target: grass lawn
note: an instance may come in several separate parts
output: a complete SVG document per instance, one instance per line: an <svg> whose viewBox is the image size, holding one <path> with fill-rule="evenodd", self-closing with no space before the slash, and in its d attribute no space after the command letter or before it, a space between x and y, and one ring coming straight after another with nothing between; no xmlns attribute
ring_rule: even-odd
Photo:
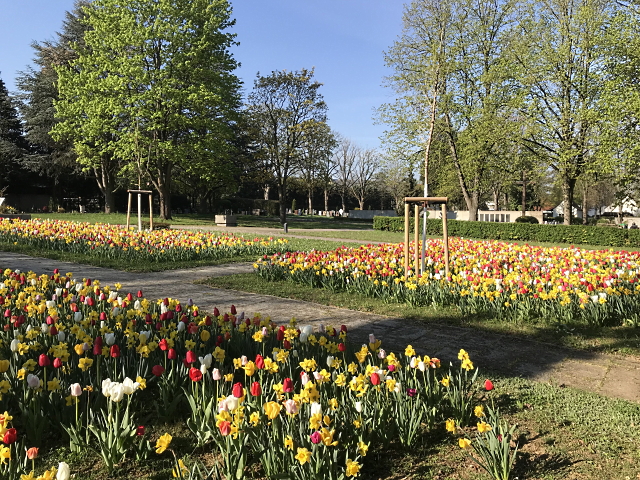
<svg viewBox="0 0 640 480"><path fill-rule="evenodd" d="M439 324L470 326L481 330L524 337L587 351L640 356L640 329L629 326L613 327L600 327L577 324L568 325L555 322L521 322L517 323L485 317L464 317L454 308L415 307L408 304L395 303L345 292L333 292L326 289L314 288L287 280L279 281L267 281L252 273L206 279L203 283L213 287L230 289L294 299L395 317Z"/></svg>
<svg viewBox="0 0 640 480"><path fill-rule="evenodd" d="M304 229L339 229L372 230L372 220L351 220L347 218L315 216L296 216L290 215L287 221L289 228ZM105 214L101 213L89 213L85 214L73 213L44 213L42 214L32 214L32 218L86 222L93 223L126 224L126 214L122 213ZM191 225L210 226L215 224L214 214L175 214L171 220L163 220L158 217L154 217L154 222L163 223L169 223L173 225ZM249 215L238 215L238 226L252 228L274 228L281 229L281 225L278 217L255 216ZM137 225L137 214L131 214L130 225ZM142 216L142 222L148 222L148 214Z"/></svg>

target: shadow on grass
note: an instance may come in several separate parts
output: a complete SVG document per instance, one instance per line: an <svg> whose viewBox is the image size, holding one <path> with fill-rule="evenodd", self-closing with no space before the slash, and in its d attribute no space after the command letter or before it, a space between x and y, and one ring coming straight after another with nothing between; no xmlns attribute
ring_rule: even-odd
<svg viewBox="0 0 640 480"><path fill-rule="evenodd" d="M514 466L513 473L514 478L524 479L533 478L547 478L551 474L559 474L565 471L578 462L574 462L564 455L560 454L553 454L543 453L539 455L532 454L528 452L519 452L517 459Z"/></svg>

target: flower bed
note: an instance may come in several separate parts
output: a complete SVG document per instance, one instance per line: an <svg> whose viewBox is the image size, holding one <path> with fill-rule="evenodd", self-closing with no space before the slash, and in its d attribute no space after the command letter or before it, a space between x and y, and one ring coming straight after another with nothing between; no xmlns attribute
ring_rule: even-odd
<svg viewBox="0 0 640 480"><path fill-rule="evenodd" d="M261 255L274 253L282 249L287 244L287 239L261 238L250 239L239 236L200 231L176 230L169 229L139 232L132 227L128 230L123 226L96 223L96 224L73 222L68 221L0 219L0 242L16 243L46 250L54 250L91 255L110 259L137 260L156 262L202 260L210 260L241 255Z"/></svg>
<svg viewBox="0 0 640 480"><path fill-rule="evenodd" d="M289 279L313 286L347 291L419 305L455 305L465 314L483 313L506 319L528 319L539 317L566 322L576 320L598 325L640 322L640 252L583 250L576 248L552 248L496 242L475 241L452 238L450 242L451 277L445 278L442 241L430 239L426 246L425 275L413 275L413 243L410 249L412 269L408 278L404 278L404 261L403 244L370 245L352 248L341 248L331 252L291 252L266 257L255 264L258 274L267 279Z"/></svg>
<svg viewBox="0 0 640 480"><path fill-rule="evenodd" d="M510 452L511 435L493 409L477 404L476 370L466 351L460 351L458 368L443 367L439 359L419 356L410 345L402 354L384 352L380 341L370 335L369 344L355 349L347 341L347 327L298 327L294 320L280 327L261 315L248 317L231 307L229 313L205 315L191 301L184 304L170 298L151 302L140 292L126 295L95 280L75 280L71 274L39 275L8 270L0 274L0 302L4 327L0 331L0 412L0 475L9 480L32 478L42 467L24 462L24 451L33 458L56 437L69 444L72 451L91 449L101 456L103 465L110 473L125 461L144 460L154 449L174 464L173 475L180 478L243 478L249 464L258 462L265 476L273 478L286 471L295 479L341 479L358 476L371 446L397 440L408 447L414 444L424 425L461 435L460 446L477 452L477 460L490 471L492 462L512 463L514 458L485 460L485 452ZM185 419L196 446L218 450L220 460L213 468L181 458L172 448L170 434L150 438L149 426L156 430L177 419ZM60 464L58 478L69 479L69 466ZM53 469L37 478L53 478ZM463 431L461 427L474 423L478 426ZM150 423L141 426L142 414ZM487 380L484 390L494 388Z"/></svg>

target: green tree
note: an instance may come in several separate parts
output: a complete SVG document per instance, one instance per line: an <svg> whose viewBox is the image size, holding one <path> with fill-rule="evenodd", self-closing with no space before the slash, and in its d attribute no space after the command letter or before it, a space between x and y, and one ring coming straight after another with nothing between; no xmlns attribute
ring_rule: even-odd
<svg viewBox="0 0 640 480"><path fill-rule="evenodd" d="M458 185L469 211L469 220L475 220L482 195L490 190L489 173L507 163L504 153L510 130L515 125L512 120L513 102L517 97L515 82L506 62L512 43L513 31L518 22L519 15L516 0L490 0L479 2L468 0L415 0L405 12L403 34L387 54L387 63L396 70L389 80L399 97L395 104L382 109L382 119L392 124L390 136L395 143L395 149L407 151L413 146L423 152L425 160L425 194L429 180L429 162L436 137L442 132L449 148L448 157L451 169L455 171Z"/></svg>
<svg viewBox="0 0 640 480"><path fill-rule="evenodd" d="M596 127L598 122L597 102L602 88L602 69L605 59L605 51L602 47L604 29L616 3L605 0L545 0L531 3L529 20L522 23L522 45L515 49L521 81L528 94L522 113L532 121L525 137L527 147L545 160L555 172L563 193L564 223L570 224L575 187L578 178L589 169L594 169L599 140Z"/></svg>
<svg viewBox="0 0 640 480"><path fill-rule="evenodd" d="M17 85L21 92L19 96L19 109L25 124L26 137L31 145L31 153L23 159L26 167L46 178L51 185L54 201L60 203L65 190L83 176L71 141L62 139L58 142L52 138L50 132L56 124L54 103L58 98L56 66L67 65L76 58L75 45L81 45L87 27L82 22L83 8L89 5L89 1L77 0L73 12L67 12L61 30L53 41L33 42L35 68L30 67L20 73L16 80Z"/></svg>
<svg viewBox="0 0 640 480"><path fill-rule="evenodd" d="M85 11L89 29L85 35L85 46L79 49L79 56L69 67L58 67L60 99L56 104L57 115L63 120L54 129L56 136L72 138L81 163L92 166L106 159L117 159L124 164L124 170L149 179L159 194L160 218L171 218L171 192L174 172L178 165L186 173L210 180L225 170L229 160L233 124L239 107L239 79L232 73L238 65L228 50L234 42L234 35L224 31L234 23L231 19L231 8L227 0L124 0L96 0Z"/></svg>
<svg viewBox="0 0 640 480"><path fill-rule="evenodd" d="M9 185L14 178L17 170L19 167L18 160L28 151L28 144L25 139L22 124L19 118L15 102L10 96L3 80L0 77L0 171L3 173L0 176L0 189Z"/></svg>
<svg viewBox="0 0 640 480"><path fill-rule="evenodd" d="M300 178L307 192L308 205L308 209L311 215L313 208L313 191L317 186L326 185L323 181L323 174L328 166L332 156L333 150L336 145L336 141L330 128L325 122L311 124L304 130L304 139L301 153L300 170ZM328 195L325 189L325 208L327 208Z"/></svg>
<svg viewBox="0 0 640 480"><path fill-rule="evenodd" d="M260 148L269 170L273 172L278 191L280 207L280 220L283 225L286 221L286 207L288 203L288 183L290 178L300 167L305 146L305 132L318 127L317 124L325 123L327 107L319 90L321 84L313 80L314 70L303 69L295 72L275 71L266 77L258 76L254 83L254 88L248 99L248 112L251 117L256 133L256 142Z"/></svg>

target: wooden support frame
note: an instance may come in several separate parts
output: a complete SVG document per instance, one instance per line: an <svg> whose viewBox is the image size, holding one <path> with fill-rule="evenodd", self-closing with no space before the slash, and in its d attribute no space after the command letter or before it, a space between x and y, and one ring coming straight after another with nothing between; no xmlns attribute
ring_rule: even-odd
<svg viewBox="0 0 640 480"><path fill-rule="evenodd" d="M138 194L138 230L141 231L142 229L141 209L142 207L142 195L147 193L149 202L149 227L152 232L153 228L153 192L145 190L128 190L128 201L127 212L126 227L128 231L130 223L130 219L132 198L132 194Z"/></svg>
<svg viewBox="0 0 640 480"><path fill-rule="evenodd" d="M410 204L414 204L414 215L415 219L414 232L414 239L415 243L414 250L414 275L418 276L418 267L420 260L419 237L419 215L420 203L425 209L428 204L442 204L443 236L444 257L446 278L450 275L447 217L447 209L448 197L405 197L405 233L404 237L405 241L404 250L404 270L405 280L409 276L409 249L410 227Z"/></svg>

